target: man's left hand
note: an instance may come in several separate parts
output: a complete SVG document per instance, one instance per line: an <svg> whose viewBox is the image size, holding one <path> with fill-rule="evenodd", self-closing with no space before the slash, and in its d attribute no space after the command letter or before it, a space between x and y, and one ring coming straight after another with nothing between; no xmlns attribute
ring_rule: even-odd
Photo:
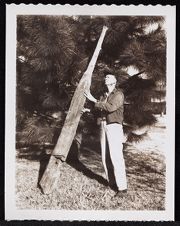
<svg viewBox="0 0 180 226"><path fill-rule="evenodd" d="M81 112L82 114L88 112L90 112L90 109L88 108L83 108Z"/></svg>

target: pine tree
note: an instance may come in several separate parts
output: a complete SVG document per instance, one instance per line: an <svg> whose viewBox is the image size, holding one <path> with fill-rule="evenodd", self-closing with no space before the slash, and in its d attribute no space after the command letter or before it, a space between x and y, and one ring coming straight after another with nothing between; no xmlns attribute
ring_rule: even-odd
<svg viewBox="0 0 180 226"><path fill-rule="evenodd" d="M107 35L104 43L102 56L101 60L107 64L112 72L117 75L120 81L120 85L124 90L126 98L125 113L125 121L128 126L126 130L129 134L129 140L141 138L143 133L147 132L148 126L153 125L156 121L156 117L152 114L157 112L158 108L155 112L155 107L151 102L151 97L154 96L156 97L165 95L164 90L159 90L159 86L156 84L162 83L166 84L166 42L165 33L162 27L164 19L163 17L116 17L102 18L98 18L98 23L95 17L93 22L91 22L92 30L98 34L101 23L107 23L110 28ZM125 76L122 70L130 66L136 67L140 73L123 82L121 78ZM150 25L155 23L159 24L156 29L148 33L146 32L146 28ZM155 106L161 108L164 106ZM93 37L96 37L95 33ZM138 134L139 136L134 136Z"/></svg>
<svg viewBox="0 0 180 226"><path fill-rule="evenodd" d="M69 95L66 88L69 77L69 69L73 63L76 57L76 49L77 47L73 37L71 25L66 20L64 17L50 16L19 16L17 21L18 25L17 34L17 86L17 112L20 112L24 111L25 120L21 120L22 116L17 113L17 128L23 128L24 135L24 139L27 143L36 142L44 143L46 141L52 142L56 128L60 126L61 118L57 120L51 116L51 112L60 111L63 119L63 111L65 111L69 100Z"/></svg>
<svg viewBox="0 0 180 226"><path fill-rule="evenodd" d="M125 115L126 131L129 135L129 139L136 138L133 134L142 136L147 130L147 126L153 125L157 119L152 115L158 111L157 107L152 104L150 100L158 96L162 98L165 96L166 72L166 40L165 33L162 27L164 17L117 16L113 17L79 16L74 17L56 16L19 16L17 19L17 105L17 140L22 141L28 144L35 143L41 144L50 143L55 143L64 121L65 113L68 109L73 93L84 71L93 52L103 25L106 24L109 28L103 44L102 51L99 57L93 76L91 91L97 98L103 91L103 78L106 73L114 73L118 78L119 85L124 91L126 99L125 110ZM83 116L80 126L91 132L95 130L95 116L90 114ZM130 65L136 68L140 73L129 77L127 69ZM147 33L146 28L150 25L155 23L159 24L157 28L151 32Z"/></svg>

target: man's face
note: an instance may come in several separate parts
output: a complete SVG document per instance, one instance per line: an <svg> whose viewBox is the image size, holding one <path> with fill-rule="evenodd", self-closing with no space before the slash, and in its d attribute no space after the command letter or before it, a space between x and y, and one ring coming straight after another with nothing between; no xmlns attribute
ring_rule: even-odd
<svg viewBox="0 0 180 226"><path fill-rule="evenodd" d="M116 79L114 75L106 75L105 80L105 84L108 85L116 84Z"/></svg>

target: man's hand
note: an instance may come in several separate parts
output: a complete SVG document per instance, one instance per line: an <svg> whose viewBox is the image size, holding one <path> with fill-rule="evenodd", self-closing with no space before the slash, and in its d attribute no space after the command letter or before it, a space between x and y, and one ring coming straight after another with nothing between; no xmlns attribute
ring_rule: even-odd
<svg viewBox="0 0 180 226"><path fill-rule="evenodd" d="M89 101L96 103L97 101L92 95L90 92L91 91L86 91L85 90L84 95Z"/></svg>
<svg viewBox="0 0 180 226"><path fill-rule="evenodd" d="M88 108L83 108L81 112L82 114L86 112L90 112L90 109Z"/></svg>

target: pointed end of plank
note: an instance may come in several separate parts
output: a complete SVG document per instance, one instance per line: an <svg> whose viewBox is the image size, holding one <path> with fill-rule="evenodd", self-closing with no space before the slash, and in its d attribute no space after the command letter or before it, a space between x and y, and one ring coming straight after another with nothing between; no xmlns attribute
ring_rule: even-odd
<svg viewBox="0 0 180 226"><path fill-rule="evenodd" d="M52 192L45 189L45 187L43 190L43 187L39 181L38 187L40 190L42 194L47 195L51 194Z"/></svg>
<svg viewBox="0 0 180 226"><path fill-rule="evenodd" d="M45 194L51 194L53 191L56 185L60 175L60 165L63 163L61 162L63 161L59 160L53 156L51 156L47 167L39 183L39 187L40 187L42 193Z"/></svg>
<svg viewBox="0 0 180 226"><path fill-rule="evenodd" d="M52 187L47 186L47 185L43 179L39 182L38 186L42 194L47 195L51 194L53 191Z"/></svg>

